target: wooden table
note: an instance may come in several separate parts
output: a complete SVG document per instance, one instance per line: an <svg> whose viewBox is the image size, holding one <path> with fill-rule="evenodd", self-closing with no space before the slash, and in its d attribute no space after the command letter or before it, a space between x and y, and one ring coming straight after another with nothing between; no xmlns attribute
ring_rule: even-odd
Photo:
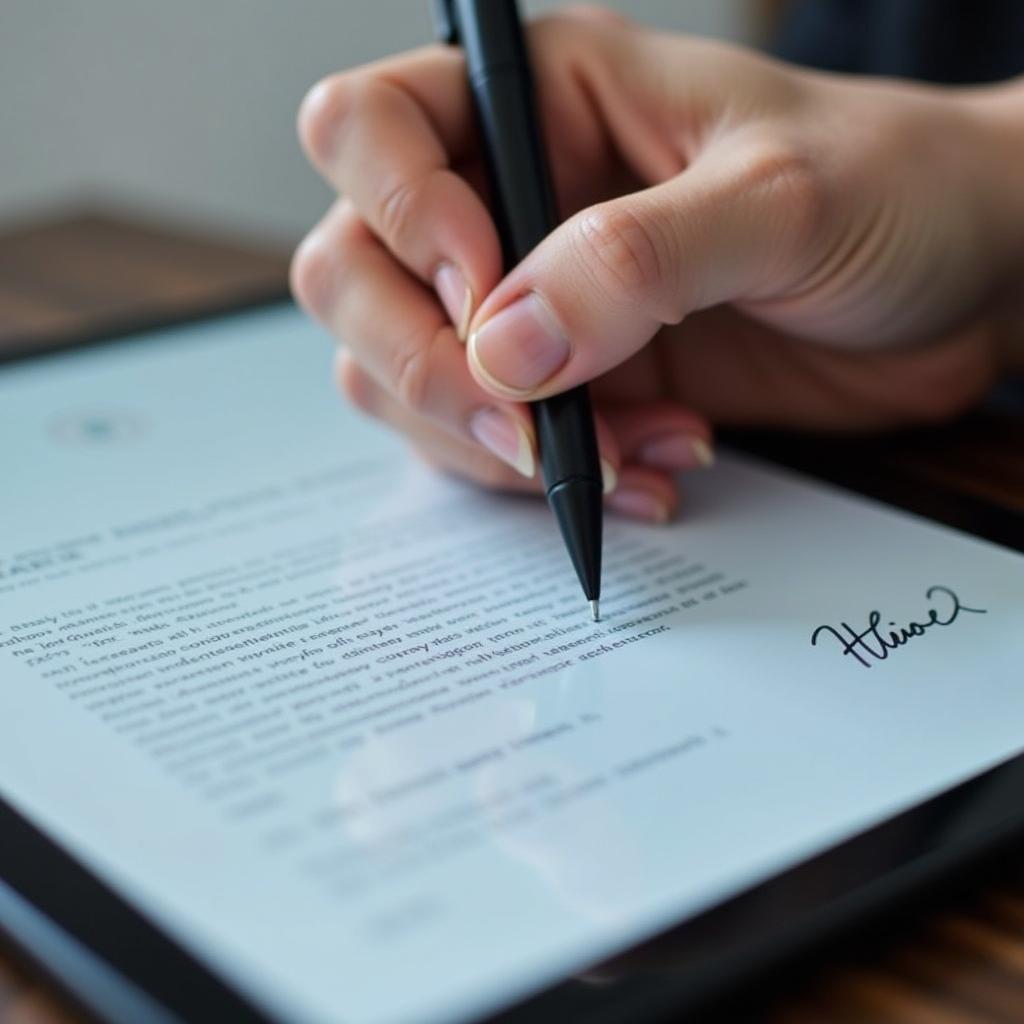
<svg viewBox="0 0 1024 1024"><path fill-rule="evenodd" d="M954 889L931 895L927 904L828 950L827 955L747 992L741 1005L710 1013L706 1020L763 1021L769 1024L876 1024L1009 1024L1024 1021L1024 858L1012 853L966 875ZM0 349L29 349L49 341L103 333L133 324L284 293L287 254L106 216L79 215L0 234ZM870 459L895 468L909 481L920 480L1024 510L1024 417L1006 411L981 413L950 427L871 445ZM0 1024L71 1024L77 1017L0 952Z"/></svg>

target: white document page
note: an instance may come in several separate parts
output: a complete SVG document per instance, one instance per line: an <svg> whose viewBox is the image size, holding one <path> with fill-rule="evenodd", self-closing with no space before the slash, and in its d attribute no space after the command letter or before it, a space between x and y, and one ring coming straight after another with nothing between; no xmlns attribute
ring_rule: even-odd
<svg viewBox="0 0 1024 1024"><path fill-rule="evenodd" d="M680 522L664 528L607 522L602 622L593 624L549 512L541 501L489 495L421 468L396 438L345 408L330 386L330 342L291 308L282 306L15 365L0 374L0 793L259 1003L295 1022L426 1022L463 1019L518 1000L1024 748L1024 560L1016 554L736 456L690 478Z"/></svg>

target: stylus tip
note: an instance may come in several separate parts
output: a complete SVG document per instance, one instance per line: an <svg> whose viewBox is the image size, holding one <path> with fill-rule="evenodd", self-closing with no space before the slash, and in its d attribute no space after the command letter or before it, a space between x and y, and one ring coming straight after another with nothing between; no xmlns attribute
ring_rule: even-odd
<svg viewBox="0 0 1024 1024"><path fill-rule="evenodd" d="M598 600L591 600L589 603L593 621L596 622L600 620L600 612Z"/></svg>

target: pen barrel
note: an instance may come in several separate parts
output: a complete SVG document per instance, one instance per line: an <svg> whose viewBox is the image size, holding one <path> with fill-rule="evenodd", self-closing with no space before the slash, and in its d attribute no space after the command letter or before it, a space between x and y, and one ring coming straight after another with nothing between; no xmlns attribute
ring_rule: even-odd
<svg viewBox="0 0 1024 1024"><path fill-rule="evenodd" d="M455 25L466 56L468 77L484 145L483 150L491 194L491 209L499 235L506 271L518 263L557 226L559 220L546 152L541 132L527 45L515 0L452 0ZM601 484L601 472L588 388L581 386L531 405L537 431L542 475L549 494L553 488L574 476Z"/></svg>
<svg viewBox="0 0 1024 1024"><path fill-rule="evenodd" d="M542 475L547 493L560 484L574 477L588 479L601 485L602 477L589 392L585 384L533 404L531 408L538 438L559 438L560 444L538 444Z"/></svg>
<svg viewBox="0 0 1024 1024"><path fill-rule="evenodd" d="M484 145L483 150L491 191L491 208L500 237L506 271L523 259L559 222L547 158L541 134L531 71L523 31L514 0L453 0L461 10L460 36L466 57L467 71Z"/></svg>

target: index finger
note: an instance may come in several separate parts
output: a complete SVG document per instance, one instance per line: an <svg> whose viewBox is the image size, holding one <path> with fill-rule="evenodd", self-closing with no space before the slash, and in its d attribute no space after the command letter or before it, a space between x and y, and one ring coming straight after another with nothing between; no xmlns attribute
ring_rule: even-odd
<svg viewBox="0 0 1024 1024"><path fill-rule="evenodd" d="M350 200L364 220L400 262L422 280L434 283L454 323L464 328L477 300L493 288L501 276L501 252L497 232L482 200L470 184L450 169L453 160L467 152L474 134L474 117L462 58L457 52L434 46L326 79L311 91L300 112L300 136L313 161L325 178Z"/></svg>
<svg viewBox="0 0 1024 1024"><path fill-rule="evenodd" d="M305 98L300 111L300 134L311 158L317 160L316 153L331 151L334 124L344 112L353 90L370 81L387 82L403 90L419 107L442 146L454 162L464 158L475 149L476 137L471 95L465 76L465 64L460 49L439 44L433 44L327 76L312 87ZM306 117L320 107L326 120L306 123Z"/></svg>

